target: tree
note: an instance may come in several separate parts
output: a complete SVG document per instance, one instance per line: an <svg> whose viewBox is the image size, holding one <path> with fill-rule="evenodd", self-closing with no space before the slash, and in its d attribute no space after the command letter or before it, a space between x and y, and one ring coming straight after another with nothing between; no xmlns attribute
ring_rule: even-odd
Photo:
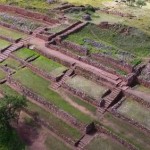
<svg viewBox="0 0 150 150"><path fill-rule="evenodd" d="M15 120L18 121L20 114L21 109L26 106L26 98L24 97L8 96L6 96L0 100L0 128L6 129L6 130L12 127L10 125L11 121Z"/></svg>

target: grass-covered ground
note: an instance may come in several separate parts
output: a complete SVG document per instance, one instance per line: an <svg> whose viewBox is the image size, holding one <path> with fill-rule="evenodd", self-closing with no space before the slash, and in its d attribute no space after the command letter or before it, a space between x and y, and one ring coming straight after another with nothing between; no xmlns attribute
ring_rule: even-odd
<svg viewBox="0 0 150 150"><path fill-rule="evenodd" d="M21 38L25 38L26 36L26 35L20 32L11 30L5 27L0 26L0 35L10 38L14 40L20 39Z"/></svg>
<svg viewBox="0 0 150 150"><path fill-rule="evenodd" d="M57 139L53 136L50 134L47 136L46 142L45 140L45 144L47 148L47 150L69 150L71 149L64 144L64 143Z"/></svg>
<svg viewBox="0 0 150 150"><path fill-rule="evenodd" d="M74 76L76 77L71 78L66 81L66 85L67 84L72 87L76 89L85 93L91 97L97 100L99 100L103 93L105 92L106 88L103 86L97 84L81 76Z"/></svg>
<svg viewBox="0 0 150 150"><path fill-rule="evenodd" d="M135 90L143 92L147 94L150 94L150 88L148 88L144 86L140 85L136 85L133 89L135 89Z"/></svg>
<svg viewBox="0 0 150 150"><path fill-rule="evenodd" d="M92 119L88 116L83 113L72 106L61 97L60 95L49 88L50 83L46 80L37 75L30 70L26 68L25 68L21 70L20 70L15 74L13 76L16 80L20 81L23 85L29 88L44 98L57 106L70 114L79 120L85 123L88 123L92 121Z"/></svg>
<svg viewBox="0 0 150 150"><path fill-rule="evenodd" d="M28 102L27 105L28 105L28 109L31 110L39 115L39 117L40 117L47 121L50 125L51 127L51 125L62 134L63 134L75 140L79 138L80 138L81 134L78 130L72 127L60 119L56 117L52 114L46 111L42 108L38 106L37 105L30 102Z"/></svg>
<svg viewBox="0 0 150 150"><path fill-rule="evenodd" d="M3 65L3 66L6 65L12 69L14 70L18 70L20 65L21 65L19 62L14 59L10 57L4 61L1 63L0 62L0 66Z"/></svg>
<svg viewBox="0 0 150 150"><path fill-rule="evenodd" d="M6 73L2 70L0 68L0 80L4 79L6 77Z"/></svg>
<svg viewBox="0 0 150 150"><path fill-rule="evenodd" d="M85 107L85 108L94 114L96 114L96 110L97 108L88 103L83 100L80 99L80 98L73 95L68 92L65 92L66 95L72 100L76 103L80 105L81 106Z"/></svg>
<svg viewBox="0 0 150 150"><path fill-rule="evenodd" d="M25 60L32 57L33 56L38 56L39 54L33 50L31 50L27 48L22 48L12 53L14 54L14 55L19 58Z"/></svg>
<svg viewBox="0 0 150 150"><path fill-rule="evenodd" d="M148 128L150 128L150 111L146 108L141 105L137 102L129 98L127 99L126 99L118 109L117 111L122 114L128 117L133 120L137 121L142 124Z"/></svg>
<svg viewBox="0 0 150 150"><path fill-rule="evenodd" d="M130 143L131 143L137 147L138 149L143 150L149 150L150 137L149 135L145 133L133 126L122 120L115 117L109 113L106 113L103 119L102 121L101 119L101 123L110 130L116 133L117 135L126 140Z"/></svg>
<svg viewBox="0 0 150 150"><path fill-rule="evenodd" d="M41 56L32 62L31 63L35 66L45 71L54 76L58 76L62 74L67 68L64 66L54 61L43 56Z"/></svg>
<svg viewBox="0 0 150 150"><path fill-rule="evenodd" d="M138 64L142 58L150 56L150 50L149 52L150 45L148 41L149 41L150 36L139 30L133 27L129 33L130 34L125 35L125 33L122 33L123 29L127 27L128 26L117 25L119 26L108 29L103 29L93 24L89 24L89 25L85 27L80 31L76 33L70 35L65 39L76 43L87 47L90 49L90 53L99 53L115 58L113 59L121 60L134 65ZM94 46L96 45L101 45L100 47ZM93 42L97 43L95 44L91 43ZM120 27L119 28L119 29L116 28Z"/></svg>
<svg viewBox="0 0 150 150"><path fill-rule="evenodd" d="M8 47L11 43L5 40L1 39L0 40L0 50L1 50Z"/></svg>
<svg viewBox="0 0 150 150"><path fill-rule="evenodd" d="M110 138L104 135L96 137L86 146L86 148L88 150L126 150L128 149L124 147L119 143L118 143Z"/></svg>

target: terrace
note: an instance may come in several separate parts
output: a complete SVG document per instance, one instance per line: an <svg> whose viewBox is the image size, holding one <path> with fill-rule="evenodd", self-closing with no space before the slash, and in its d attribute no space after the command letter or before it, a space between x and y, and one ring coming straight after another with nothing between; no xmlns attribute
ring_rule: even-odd
<svg viewBox="0 0 150 150"><path fill-rule="evenodd" d="M12 39L14 41L15 41L19 39L27 37L26 36L26 35L20 32L9 29L5 27L0 26L0 36L7 37L5 38Z"/></svg>
<svg viewBox="0 0 150 150"><path fill-rule="evenodd" d="M111 114L110 113L106 113L104 116L104 117L101 121L101 122L105 127L111 131L112 131L118 135L120 137L124 139L130 143L134 145L139 149L149 150L150 136L147 134L143 132L137 128L135 126L131 125L125 121L124 121L121 119L115 117Z"/></svg>
<svg viewBox="0 0 150 150"><path fill-rule="evenodd" d="M20 82L20 83L39 95L52 103L61 109L67 112L77 119L78 120L82 122L87 123L91 122L94 119L92 119L88 116L83 113L74 107L72 106L66 101L60 95L49 88L50 83L46 80L32 72L30 69L24 68L20 70L15 74L13 75L14 79L15 79Z"/></svg>
<svg viewBox="0 0 150 150"><path fill-rule="evenodd" d="M107 89L103 86L97 84L81 76L78 76L78 75L74 77L67 80L66 83L67 84L71 87L72 87L77 90L81 91L93 98L97 100L98 101L99 101L101 97L105 92Z"/></svg>
<svg viewBox="0 0 150 150"><path fill-rule="evenodd" d="M0 52L2 52L2 50L10 46L11 44L11 43L5 40L1 39L0 40Z"/></svg>
<svg viewBox="0 0 150 150"><path fill-rule="evenodd" d="M28 19L18 16L7 13L0 12L0 21L8 24L16 28L22 30L20 31L25 31L29 32L33 31L39 27L43 25L42 24L38 22Z"/></svg>
<svg viewBox="0 0 150 150"><path fill-rule="evenodd" d="M113 140L109 137L105 135L101 134L101 135L94 138L86 147L87 150L94 150L92 149L97 150L99 150L100 147L102 150L126 150L128 149L124 147L120 144Z"/></svg>
<svg viewBox="0 0 150 150"><path fill-rule="evenodd" d="M122 61L126 62L133 65L137 65L139 60L146 56L149 56L149 48L150 46L148 42L149 36L141 31L133 27L128 35L123 35L126 33L122 33L124 28L128 28L128 26L122 26L118 24L118 28L117 30L117 25L116 23L116 28L114 23L114 27L110 27L109 29L104 29L93 24L89 24L89 25L83 28L83 29L76 33L70 35L64 40L67 40L78 44L88 48L90 50L90 54L97 54L99 53L113 58Z"/></svg>
<svg viewBox="0 0 150 150"><path fill-rule="evenodd" d="M124 115L129 118L138 122L141 124L143 124L145 127L150 128L150 111L146 108L141 105L137 102L129 98L127 98L117 110L119 113Z"/></svg>

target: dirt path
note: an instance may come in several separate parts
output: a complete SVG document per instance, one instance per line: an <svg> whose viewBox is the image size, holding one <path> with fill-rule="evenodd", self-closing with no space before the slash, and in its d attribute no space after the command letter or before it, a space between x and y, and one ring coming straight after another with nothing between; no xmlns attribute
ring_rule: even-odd
<svg viewBox="0 0 150 150"><path fill-rule="evenodd" d="M82 66L82 67L87 69L88 70L92 71L93 73L101 75L104 78L109 78L107 79L111 81L109 82L114 82L112 83L116 82L117 79L118 81L118 76L115 75L107 72L98 68L97 68L93 66L80 61L68 56L61 53L57 51L50 49L46 47L45 46L45 42L42 40L38 38L32 38L29 43L35 45L36 48L42 52L43 52L48 55L49 55L62 59L67 62L74 63L75 63L80 66Z"/></svg>
<svg viewBox="0 0 150 150"><path fill-rule="evenodd" d="M92 114L89 110L82 106L76 103L70 98L65 94L66 93L61 90L59 90L59 93L64 99L65 100L71 105L82 112L90 116L95 119L97 119L96 115L95 117L94 114Z"/></svg>

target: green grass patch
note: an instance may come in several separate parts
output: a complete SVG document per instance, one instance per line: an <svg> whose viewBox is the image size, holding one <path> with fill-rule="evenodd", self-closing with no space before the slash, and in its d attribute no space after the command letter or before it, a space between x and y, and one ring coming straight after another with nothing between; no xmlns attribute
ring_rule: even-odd
<svg viewBox="0 0 150 150"><path fill-rule="evenodd" d="M78 90L82 91L93 98L97 100L99 100L103 93L105 92L106 88L91 81L81 76L75 76L75 77L68 79L66 82L68 85Z"/></svg>
<svg viewBox="0 0 150 150"><path fill-rule="evenodd" d="M97 137L92 140L86 147L87 150L101 150L99 149L104 150L126 150L128 149L124 147L120 144L108 137L104 136L102 137Z"/></svg>
<svg viewBox="0 0 150 150"><path fill-rule="evenodd" d="M30 69L25 68L21 70L20 70L15 74L13 76L16 80L20 81L23 85L29 88L38 94L54 104L63 110L67 112L79 120L85 123L88 123L92 121L92 119L88 116L78 110L72 106L62 98L59 94L54 91L50 89L49 88L50 83L46 80L32 72Z"/></svg>
<svg viewBox="0 0 150 150"><path fill-rule="evenodd" d="M106 113L103 119L102 121L101 119L101 122L105 127L114 132L119 136L125 139L130 143L131 143L141 150L149 150L150 136L147 134L146 134L137 128L120 119L115 117L111 114L110 113Z"/></svg>
<svg viewBox="0 0 150 150"><path fill-rule="evenodd" d="M47 150L70 150L70 148L66 146L63 142L57 139L53 136L50 134L49 134L46 139L45 144L47 148Z"/></svg>
<svg viewBox="0 0 150 150"><path fill-rule="evenodd" d="M5 40L1 39L0 40L0 50L4 49L5 48L6 48L11 45L11 43Z"/></svg>
<svg viewBox="0 0 150 150"><path fill-rule="evenodd" d="M18 61L10 57L1 63L0 64L0 65L4 65L2 66L6 65L11 68L15 70L18 70L20 65L21 65Z"/></svg>
<svg viewBox="0 0 150 150"><path fill-rule="evenodd" d="M40 57L35 60L36 61L31 62L33 65L49 73L54 76L57 76L63 73L67 68L64 66L54 61L43 56L40 56Z"/></svg>
<svg viewBox="0 0 150 150"><path fill-rule="evenodd" d="M138 85L134 87L135 90L143 92L147 94L150 94L150 88L144 87L146 86Z"/></svg>
<svg viewBox="0 0 150 150"><path fill-rule="evenodd" d="M107 29L103 29L93 24L89 24L89 25L85 27L80 31L79 31L76 33L70 35L65 39L74 42L78 44L83 45L89 48L91 53L101 53L109 56L114 58L115 59L122 60L126 62L130 63L134 65L141 63L143 57L145 57L150 56L150 50L149 52L150 47L150 43L149 42L150 36L140 30L136 28L132 28L129 34L127 35L126 35L123 33L121 33L122 31L125 27L127 28L128 26L122 26L121 24L119 29L115 28ZM93 40L98 43L104 44L105 45L104 48L97 48L86 42L85 43L85 39L88 39ZM107 48L107 46L111 47L111 49Z"/></svg>
<svg viewBox="0 0 150 150"><path fill-rule="evenodd" d="M33 50L31 50L27 48L23 48L18 50L12 53L14 54L14 55L19 58L25 60L28 58L32 57L33 56L38 56L39 54Z"/></svg>
<svg viewBox="0 0 150 150"><path fill-rule="evenodd" d="M4 71L0 69L0 80L4 79L6 76L6 75Z"/></svg>
<svg viewBox="0 0 150 150"><path fill-rule="evenodd" d="M79 138L80 138L81 134L78 130L72 127L64 122L60 119L56 117L52 114L46 111L42 108L30 102L27 103L28 106L27 106L29 110L33 110L32 111L37 113L39 116L40 117L44 119L45 120L57 130L62 134L63 134L75 140Z"/></svg>
<svg viewBox="0 0 150 150"><path fill-rule="evenodd" d="M11 30L5 27L0 26L0 35L11 38L11 39L16 40L20 38L25 38L26 36L26 35L20 32Z"/></svg>
<svg viewBox="0 0 150 150"><path fill-rule="evenodd" d="M150 128L150 111L146 108L141 105L137 102L129 98L127 99L126 99L118 109L117 111L122 114L136 121L137 121L145 126L145 127Z"/></svg>
<svg viewBox="0 0 150 150"><path fill-rule="evenodd" d="M79 98L73 95L68 92L65 92L65 95L66 93L68 97L69 95L69 98L79 105L84 107L88 110L94 114L96 114L96 107L93 106L83 100L82 100Z"/></svg>
<svg viewBox="0 0 150 150"><path fill-rule="evenodd" d="M19 95L16 91L11 88L6 84L0 84L0 90L6 95L15 96L19 96Z"/></svg>

